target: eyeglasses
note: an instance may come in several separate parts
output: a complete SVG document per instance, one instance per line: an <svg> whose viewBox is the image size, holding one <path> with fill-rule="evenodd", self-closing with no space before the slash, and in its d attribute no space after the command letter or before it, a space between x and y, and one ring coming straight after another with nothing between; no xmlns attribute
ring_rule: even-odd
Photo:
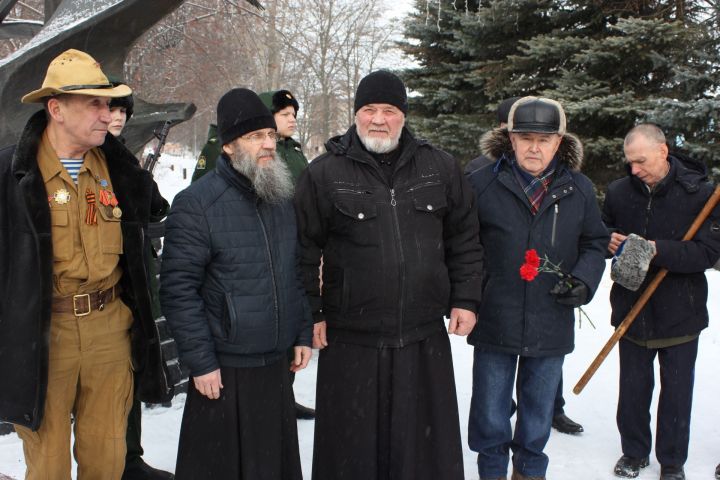
<svg viewBox="0 0 720 480"><path fill-rule="evenodd" d="M266 138L267 138L276 143L279 137L276 131L270 131L266 133L261 132L257 132L250 135L239 137L250 142L253 144L258 145L263 144Z"/></svg>

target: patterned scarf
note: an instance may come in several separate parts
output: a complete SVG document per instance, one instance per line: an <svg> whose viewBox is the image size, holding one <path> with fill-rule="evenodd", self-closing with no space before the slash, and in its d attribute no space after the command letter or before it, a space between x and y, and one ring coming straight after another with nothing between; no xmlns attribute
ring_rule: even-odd
<svg viewBox="0 0 720 480"><path fill-rule="evenodd" d="M531 211L534 216L537 213L546 193L554 177L555 169L557 161L555 157L545 170L537 177L525 171L519 167L514 155L511 160L511 163L516 179L526 195L530 203Z"/></svg>

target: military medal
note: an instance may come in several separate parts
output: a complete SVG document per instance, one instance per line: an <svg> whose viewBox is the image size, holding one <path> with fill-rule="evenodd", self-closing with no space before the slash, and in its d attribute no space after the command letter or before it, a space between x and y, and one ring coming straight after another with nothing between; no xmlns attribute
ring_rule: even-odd
<svg viewBox="0 0 720 480"><path fill-rule="evenodd" d="M122 215L122 210L119 208L117 199L113 192L105 189L100 191L100 203L105 206L109 217L110 213L114 218L120 219ZM107 186L107 182L102 180L100 185Z"/></svg>
<svg viewBox="0 0 720 480"><path fill-rule="evenodd" d="M66 189L62 188L56 191L52 197L55 202L59 205L67 204L70 200L70 194Z"/></svg>

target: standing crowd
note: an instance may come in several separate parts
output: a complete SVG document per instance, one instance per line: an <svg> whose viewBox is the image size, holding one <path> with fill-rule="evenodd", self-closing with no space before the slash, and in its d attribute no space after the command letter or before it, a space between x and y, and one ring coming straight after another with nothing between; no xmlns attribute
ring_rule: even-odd
<svg viewBox="0 0 720 480"><path fill-rule="evenodd" d="M668 149L663 131L654 124L637 124L624 139L625 176L610 184L601 209L592 182L582 173L583 145L571 131L562 105L553 99L528 96L500 103L497 127L480 138L481 155L464 172L452 156L407 129L408 99L404 82L388 71L373 71L359 82L354 101L355 124L326 143L326 152L308 163L294 138L299 101L287 89L258 94L245 88L230 89L217 103L217 117L190 184L168 207L152 177L123 145L121 132L134 107L129 86L109 80L97 62L85 52L68 49L50 63L42 87L24 96L22 102L42 104L14 145L0 150L0 374L0 419L14 424L23 444L28 479L70 480L72 451L80 479L189 479L293 480L302 478L296 418L315 418L313 480L462 480L465 473L449 334L465 336L475 350L468 438L481 480L545 480L549 459L544 450L552 428L576 435L584 430L563 412L562 373L564 357L574 349L575 309L592 301L608 259L612 257L611 323L618 327L658 271L668 274L621 340L617 420L622 455L614 466L615 476L634 479L649 464L652 447L651 411L655 356L661 365L655 448L661 480L683 480L688 451L694 372L700 333L708 324L706 271L720 259L720 208L713 209L692 238L683 237L714 191L702 163ZM164 403L173 395L150 305L157 296L191 380L182 420L175 475L155 469L142 461L140 402ZM313 348L319 350L315 411L295 403L293 375L307 367ZM159 294L150 286L148 225L167 216Z"/></svg>

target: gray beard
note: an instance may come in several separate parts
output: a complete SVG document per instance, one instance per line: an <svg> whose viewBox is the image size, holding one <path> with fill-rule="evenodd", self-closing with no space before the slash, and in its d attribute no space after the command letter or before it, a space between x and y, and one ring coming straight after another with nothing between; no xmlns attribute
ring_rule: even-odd
<svg viewBox="0 0 720 480"><path fill-rule="evenodd" d="M390 152L394 150L398 147L399 143L399 137L394 139L390 138L386 138L364 137L359 135L360 140L368 151L373 153L382 154Z"/></svg>
<svg viewBox="0 0 720 480"><path fill-rule="evenodd" d="M358 132L358 136L365 148L372 153L382 154L390 152L398 148L400 139L405 124L404 120L398 131L397 137L393 138L388 138L364 137ZM357 128L357 119L356 121L356 130Z"/></svg>
<svg viewBox="0 0 720 480"><path fill-rule="evenodd" d="M291 174L288 168L278 155L274 153L274 158L264 167L259 166L255 159L246 152L238 150L230 157L233 168L251 181L257 195L264 201L268 203L275 204L280 203L293 197L294 187Z"/></svg>

